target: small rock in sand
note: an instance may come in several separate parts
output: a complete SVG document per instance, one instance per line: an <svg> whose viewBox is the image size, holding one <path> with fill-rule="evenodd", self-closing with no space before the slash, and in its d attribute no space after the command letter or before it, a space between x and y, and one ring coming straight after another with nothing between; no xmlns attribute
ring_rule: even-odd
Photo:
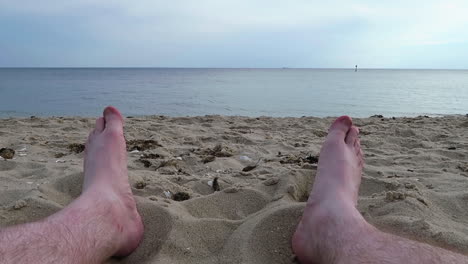
<svg viewBox="0 0 468 264"><path fill-rule="evenodd" d="M204 164L214 161L216 157L211 155L210 156L206 156L206 157L202 159L202 161Z"/></svg>
<svg viewBox="0 0 468 264"><path fill-rule="evenodd" d="M271 178L264 181L263 183L265 186L269 186L276 185L279 181L279 179L275 177L273 178Z"/></svg>
<svg viewBox="0 0 468 264"><path fill-rule="evenodd" d="M27 206L27 202L23 200L20 200L16 201L13 207L13 209L18 210Z"/></svg>
<svg viewBox="0 0 468 264"><path fill-rule="evenodd" d="M143 181L139 181L137 182L136 182L134 186L135 186L136 189L141 189L145 188L147 184L145 184L147 183Z"/></svg>
<svg viewBox="0 0 468 264"><path fill-rule="evenodd" d="M244 167L242 171L245 172L251 171L252 170L256 168L258 166L254 165L250 165L252 166L248 166Z"/></svg>
<svg viewBox="0 0 468 264"><path fill-rule="evenodd" d="M241 156L238 158L242 161L252 161L252 159L250 157L246 156Z"/></svg>
<svg viewBox="0 0 468 264"><path fill-rule="evenodd" d="M5 148L1 148L0 151L0 156L5 159L13 159L14 155L15 155L15 151L13 149Z"/></svg>
<svg viewBox="0 0 468 264"><path fill-rule="evenodd" d="M405 193L394 191L389 191L387 192L386 193L386 200L390 201L403 200L405 199L407 195Z"/></svg>

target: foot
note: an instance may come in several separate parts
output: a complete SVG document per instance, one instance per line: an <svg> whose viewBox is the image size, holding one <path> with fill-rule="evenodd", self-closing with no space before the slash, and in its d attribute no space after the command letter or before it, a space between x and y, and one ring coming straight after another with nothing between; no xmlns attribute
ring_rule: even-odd
<svg viewBox="0 0 468 264"><path fill-rule="evenodd" d="M357 200L363 165L363 156L358 136L359 132L358 128L352 125L352 120L347 116L342 116L331 125L328 135L322 147L319 160L317 175L302 218L293 237L292 244L293 250L302 263L330 263L338 257L336 248L343 246L345 233L352 236L351 232L358 232L358 229L365 226L365 221L356 209Z"/></svg>
<svg viewBox="0 0 468 264"><path fill-rule="evenodd" d="M128 180L126 148L126 144L123 134L123 119L118 110L112 107L107 107L104 111L103 116L96 121L95 129L90 134L86 146L84 162L84 179L82 197L94 203L103 203L109 210L104 219L110 223L116 234L112 242L115 243L115 256L124 256L129 254L138 246L143 234L143 225L134 200Z"/></svg>

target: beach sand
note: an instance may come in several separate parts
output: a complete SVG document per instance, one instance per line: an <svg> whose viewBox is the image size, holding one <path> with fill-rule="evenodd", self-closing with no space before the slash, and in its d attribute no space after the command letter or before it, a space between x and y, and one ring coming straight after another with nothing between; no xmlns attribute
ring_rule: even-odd
<svg viewBox="0 0 468 264"><path fill-rule="evenodd" d="M130 182L145 224L144 238L139 248L126 259L111 259L108 263L295 263L289 241L301 215L316 173L317 158L332 118L254 118L215 116L174 118L158 116L126 118L125 135L129 144L128 163ZM463 116L435 117L354 119L355 124L361 128L361 141L366 161L360 192L358 209L369 222L386 231L467 254L468 248L468 118ZM0 119L0 148L10 148L16 151L12 160L0 160L0 227L41 219L61 209L80 194L82 178L83 144L94 124L94 119L88 118L24 118ZM210 186L217 177L218 186Z"/></svg>

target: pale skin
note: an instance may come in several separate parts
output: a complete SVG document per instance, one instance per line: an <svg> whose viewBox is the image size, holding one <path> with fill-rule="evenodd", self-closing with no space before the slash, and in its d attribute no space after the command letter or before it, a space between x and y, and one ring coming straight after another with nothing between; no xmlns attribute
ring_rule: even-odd
<svg viewBox="0 0 468 264"><path fill-rule="evenodd" d="M101 118L97 119L95 129L90 133L86 146L84 164L84 181L82 195L65 208L41 221L0 229L0 263L101 263L112 256L124 256L129 254L138 246L143 234L143 225L139 214L128 182L126 148L123 133L123 119L118 110L112 107L108 107Z"/></svg>
<svg viewBox="0 0 468 264"><path fill-rule="evenodd" d="M126 149L123 134L123 118L117 109L109 107L104 110L103 117L97 119L95 129L90 133L86 147L84 165L84 181L82 195L65 208L41 221L0 229L0 263L101 263L113 256L124 256L129 254L138 246L143 235L143 225L128 182ZM333 124L321 151L318 171L313 189L305 209L303 217L292 239L292 246L301 263L464 263L468 263L468 258L462 255L381 232L366 222L356 209L357 197L361 177L363 162L357 128L353 126L350 117L340 117Z"/></svg>
<svg viewBox="0 0 468 264"><path fill-rule="evenodd" d="M363 166L363 156L358 136L359 132L358 128L352 125L352 120L346 116L342 116L331 125L328 136L322 147L315 182L305 208L303 216L293 236L292 243L293 250L302 264L319 264L323 263L344 264L363 263L398 264L402 263L411 264L468 263L468 257L449 251L382 232L366 222L356 207Z"/></svg>

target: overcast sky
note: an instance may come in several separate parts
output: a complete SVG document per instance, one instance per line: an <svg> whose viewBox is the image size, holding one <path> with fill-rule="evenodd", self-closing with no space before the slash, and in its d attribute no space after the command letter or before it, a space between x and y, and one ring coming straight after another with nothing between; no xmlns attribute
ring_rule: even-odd
<svg viewBox="0 0 468 264"><path fill-rule="evenodd" d="M436 1L428 0L420 1L398 0L387 1L311 0L179 0L115 0L111 1L95 0L0 0L0 67L92 66L131 67L316 67L349 68L357 64L361 67L376 68L468 68L468 1Z"/></svg>

